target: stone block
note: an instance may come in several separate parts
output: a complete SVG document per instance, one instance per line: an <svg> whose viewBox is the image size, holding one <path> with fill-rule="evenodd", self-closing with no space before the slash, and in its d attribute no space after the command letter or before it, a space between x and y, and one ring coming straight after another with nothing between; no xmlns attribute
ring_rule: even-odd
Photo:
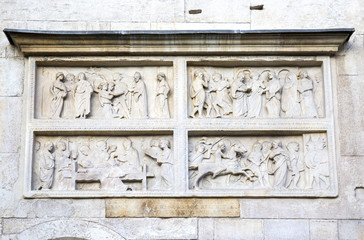
<svg viewBox="0 0 364 240"><path fill-rule="evenodd" d="M323 220L311 220L310 223L310 239L313 240L331 240L338 239L337 221Z"/></svg>
<svg viewBox="0 0 364 240"><path fill-rule="evenodd" d="M106 199L106 217L239 217L240 212L239 209L239 200L235 199Z"/></svg>
<svg viewBox="0 0 364 240"><path fill-rule="evenodd" d="M336 63L337 71L338 75L364 75L364 69L362 66L364 62L364 35L353 34L349 41L346 43L338 54Z"/></svg>
<svg viewBox="0 0 364 240"><path fill-rule="evenodd" d="M74 199L72 205L74 207L75 211L74 217L77 218L101 218L105 217L105 200L103 199L78 199Z"/></svg>
<svg viewBox="0 0 364 240"><path fill-rule="evenodd" d="M338 109L339 117L340 135L341 155L364 155L364 123L362 120L362 116L364 116L364 105L362 104L364 101L364 96L362 93L362 89L364 89L364 81L362 80L362 76L337 76L337 85Z"/></svg>
<svg viewBox="0 0 364 240"><path fill-rule="evenodd" d="M341 222L340 220L338 225L339 231L339 239L342 240L355 240L364 239L364 222L362 219L361 221L357 220L342 220Z"/></svg>
<svg viewBox="0 0 364 240"><path fill-rule="evenodd" d="M216 219L214 227L214 239L219 239L223 240L228 239L247 239L251 240L256 239L264 239L263 228L263 220L256 220L234 219Z"/></svg>
<svg viewBox="0 0 364 240"><path fill-rule="evenodd" d="M207 240L214 239L214 236L215 222L213 218L201 218L199 219L198 220L198 239L201 240Z"/></svg>
<svg viewBox="0 0 364 240"><path fill-rule="evenodd" d="M288 239L286 240L296 239L303 240L308 239L310 238L309 233L309 221L307 220L288 220L279 219L275 220L265 220L264 225L264 239L268 240L272 239L277 240L283 240Z"/></svg>
<svg viewBox="0 0 364 240"><path fill-rule="evenodd" d="M363 33L363 25L364 19L362 18L363 6L361 0L353 0L349 3L345 0L332 1L320 0L308 0L304 1L286 0L278 0L274 1L254 1L264 5L263 10L257 10L251 11L251 29L298 29L303 28L310 29L337 28L352 27L356 28L358 33Z"/></svg>
<svg viewBox="0 0 364 240"><path fill-rule="evenodd" d="M168 219L154 218L126 218L122 219L114 219L96 220L101 224L108 227L123 236L127 239L192 239L197 239L197 219L193 218L172 218Z"/></svg>
<svg viewBox="0 0 364 240"><path fill-rule="evenodd" d="M19 152L21 141L21 136L22 126L21 122L22 118L22 102L21 98L17 97L0 97L0 153L14 153Z"/></svg>
<svg viewBox="0 0 364 240"><path fill-rule="evenodd" d="M1 154L0 152L0 188L8 190L12 190L16 181L17 181L19 173L19 168L18 164L19 160L19 154L7 154L9 153Z"/></svg>
<svg viewBox="0 0 364 240"><path fill-rule="evenodd" d="M24 60L19 58L0 58L0 95L1 97L6 96L21 96L23 92L24 67Z"/></svg>
<svg viewBox="0 0 364 240"><path fill-rule="evenodd" d="M186 22L209 22L224 23L229 22L242 23L246 23L250 22L250 1L231 0L227 5L227 2L223 0L217 0L213 1L205 0L195 1L191 0L187 0L185 6Z"/></svg>

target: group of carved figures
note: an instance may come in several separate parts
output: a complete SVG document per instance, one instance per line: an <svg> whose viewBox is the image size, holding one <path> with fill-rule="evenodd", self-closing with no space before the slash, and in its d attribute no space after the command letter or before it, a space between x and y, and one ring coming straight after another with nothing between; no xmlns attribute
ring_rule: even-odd
<svg viewBox="0 0 364 240"><path fill-rule="evenodd" d="M157 166L159 174L149 173L147 168L151 168L146 163L142 164L140 158L140 153L134 148L131 140L125 137L121 142L120 147L115 145L109 145L107 140L100 140L95 143L93 148L88 144L83 144L72 150L70 141L66 140L58 140L55 144L49 141L44 143L43 146L37 140L35 149L36 153L36 158L39 159L39 190L55 189L60 190L75 190L77 182L87 183L88 182L99 182L102 189L126 191L135 189L124 183L131 182L141 182L143 186L143 190L147 190L147 178L152 178L156 177L156 183L150 188L165 190L171 188L173 183L173 153L171 149L170 141L166 139L153 139L150 143L150 147L144 150L144 155L148 158L154 160Z"/></svg>
<svg viewBox="0 0 364 240"><path fill-rule="evenodd" d="M128 86L123 80L122 74L114 74L113 80L108 80L102 75L98 76L103 80L91 82L86 78L86 74L82 72L78 74L78 76L75 80L75 75L71 74L64 75L61 71L56 74L56 80L51 84L50 91L53 97L51 103L51 113L52 118L60 118L64 105L64 100L69 97L69 91L72 94L74 102L74 118L87 118L91 111L91 98L93 93L97 93L99 102L102 108L104 117L109 118L148 118L148 104L146 87L140 72L135 72L131 86ZM157 86L155 92L155 99L153 108L155 115L159 118L170 118L168 103L168 97L170 93L170 88L164 73L157 74ZM64 82L66 79L69 83L67 87Z"/></svg>
<svg viewBox="0 0 364 240"><path fill-rule="evenodd" d="M254 118L261 117L265 108L265 116L269 118L278 118L282 117L291 118L300 117L311 118L315 118L319 117L318 110L315 102L314 93L314 88L317 82L312 80L308 75L306 71L301 71L297 74L285 69L280 70L278 74L272 70L266 70L260 73L253 74L250 70L240 70L231 82L220 73L214 73L210 80L210 75L201 69L196 69L193 74L190 89L190 97L192 104L192 109L190 117L194 118L213 117L224 117L229 116L243 118ZM262 98L265 94L265 99ZM284 81L283 85L281 79Z"/></svg>
<svg viewBox="0 0 364 240"><path fill-rule="evenodd" d="M203 136L195 146L191 155L189 167L190 173L190 180L192 180L192 187L197 190L201 188L201 180L207 180L214 188L214 180L220 177L225 177L223 186L228 187L232 185L263 188L282 189L325 189L329 187L329 170L325 137L310 137L310 140L305 144L306 150L303 157L302 150L299 143L292 141L284 145L278 140L258 142L254 143L250 152L239 142L232 142L225 139L221 138L213 142ZM232 176L237 176L233 182Z"/></svg>

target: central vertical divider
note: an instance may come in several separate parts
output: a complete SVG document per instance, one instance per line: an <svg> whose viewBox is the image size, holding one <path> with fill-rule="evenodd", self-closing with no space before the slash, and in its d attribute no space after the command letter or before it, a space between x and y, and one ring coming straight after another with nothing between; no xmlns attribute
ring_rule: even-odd
<svg viewBox="0 0 364 240"><path fill-rule="evenodd" d="M187 143L186 126L185 122L187 117L187 91L186 93L187 85L187 71L186 60L182 57L177 57L174 62L175 84L175 111L177 119L175 128L174 129L175 163L176 163L175 172L175 191L176 195L184 195L186 192L188 184L187 159L186 148L187 150Z"/></svg>

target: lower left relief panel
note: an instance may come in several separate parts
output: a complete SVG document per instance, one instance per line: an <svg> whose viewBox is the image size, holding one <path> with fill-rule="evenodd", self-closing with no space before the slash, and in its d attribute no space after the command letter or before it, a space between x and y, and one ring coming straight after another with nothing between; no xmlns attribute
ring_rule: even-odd
<svg viewBox="0 0 364 240"><path fill-rule="evenodd" d="M134 136L95 136L35 136L33 148L32 190L51 191L66 191L64 190L91 191L104 190L121 192L124 191L154 191L172 190L174 181L174 170L173 137L171 133L170 135L146 136L142 135Z"/></svg>

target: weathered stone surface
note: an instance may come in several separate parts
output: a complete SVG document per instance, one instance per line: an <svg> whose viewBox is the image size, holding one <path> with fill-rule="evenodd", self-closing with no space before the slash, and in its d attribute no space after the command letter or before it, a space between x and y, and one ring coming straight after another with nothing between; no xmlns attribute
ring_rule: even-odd
<svg viewBox="0 0 364 240"><path fill-rule="evenodd" d="M343 221L339 221L338 225L339 231L339 239L342 240L353 240L364 239L364 221L352 220L341 220Z"/></svg>
<svg viewBox="0 0 364 240"><path fill-rule="evenodd" d="M151 23L150 26L150 30L217 30L215 29L226 30L236 29L243 30L249 30L250 28L250 24L248 23L207 23L209 22L203 23L199 23L191 22L187 23L183 22L182 23L176 22L178 23Z"/></svg>
<svg viewBox="0 0 364 240"><path fill-rule="evenodd" d="M334 1L319 0L297 1L292 0L262 1L253 0L253 4L264 4L264 9L259 11L251 11L251 29L269 29L310 28L314 28L318 29L325 28L355 27L358 32L363 32L362 26L363 22L362 14L363 8L361 1L357 0L350 1L350 5L346 0Z"/></svg>
<svg viewBox="0 0 364 240"><path fill-rule="evenodd" d="M6 154L8 153L2 154L0 152L0 188L8 190L12 190L16 181L17 181L19 173L19 164L18 166L19 158L19 154Z"/></svg>
<svg viewBox="0 0 364 240"><path fill-rule="evenodd" d="M218 239L222 240L229 239L264 239L263 228L263 220L256 220L234 219L216 219L214 225L214 239Z"/></svg>
<svg viewBox="0 0 364 240"><path fill-rule="evenodd" d="M186 20L188 22L246 22L250 22L250 16L249 1L245 1L233 0L226 4L226 1L222 0L213 1L205 0L199 1L187 0L185 8ZM236 12L236 15L231 13Z"/></svg>
<svg viewBox="0 0 364 240"><path fill-rule="evenodd" d="M136 218L126 218L122 219L112 219L98 220L98 222L109 227L127 239L197 239L197 219L193 218L176 219L174 218L167 219L155 218L146 218L142 219Z"/></svg>
<svg viewBox="0 0 364 240"><path fill-rule="evenodd" d="M0 58L0 96L20 96L23 92L24 65L24 60L19 58Z"/></svg>
<svg viewBox="0 0 364 240"><path fill-rule="evenodd" d="M215 220L212 218L200 218L202 219L198 219L198 239L201 240L207 240L214 239Z"/></svg>
<svg viewBox="0 0 364 240"><path fill-rule="evenodd" d="M0 152L5 153L14 153L19 151L21 143L21 138L22 122L21 122L23 114L22 113L22 102L21 98L17 97L0 97L0 123L1 121L0 128Z"/></svg>
<svg viewBox="0 0 364 240"><path fill-rule="evenodd" d="M0 217L4 217L13 216L17 198L13 191L0 188L0 194L1 198L0 205Z"/></svg>
<svg viewBox="0 0 364 240"><path fill-rule="evenodd" d="M266 220L264 223L264 234L265 238L264 239L270 240L270 239L274 240L295 239L305 240L310 238L309 233L309 221L307 220L285 220L282 219L278 220Z"/></svg>
<svg viewBox="0 0 364 240"><path fill-rule="evenodd" d="M239 210L239 201L236 199L106 199L106 217L238 217L240 213Z"/></svg>
<svg viewBox="0 0 364 240"><path fill-rule="evenodd" d="M362 66L362 62L364 61L364 35L354 34L346 44L345 44L340 52L336 58L337 59L336 64L337 71L338 75L364 75L364 70Z"/></svg>
<svg viewBox="0 0 364 240"><path fill-rule="evenodd" d="M362 76L337 76L337 88L339 120L340 127L341 155L364 155L364 131L359 131L359 129L364 129L364 122L362 121L364 114L364 105L361 103L364 102L364 96L362 93L362 89L364 89L364 81L362 80Z"/></svg>
<svg viewBox="0 0 364 240"><path fill-rule="evenodd" d="M338 239L338 230L337 225L338 225L337 221L321 220L311 220L310 223L310 239L315 240L326 240L324 239L331 240Z"/></svg>

